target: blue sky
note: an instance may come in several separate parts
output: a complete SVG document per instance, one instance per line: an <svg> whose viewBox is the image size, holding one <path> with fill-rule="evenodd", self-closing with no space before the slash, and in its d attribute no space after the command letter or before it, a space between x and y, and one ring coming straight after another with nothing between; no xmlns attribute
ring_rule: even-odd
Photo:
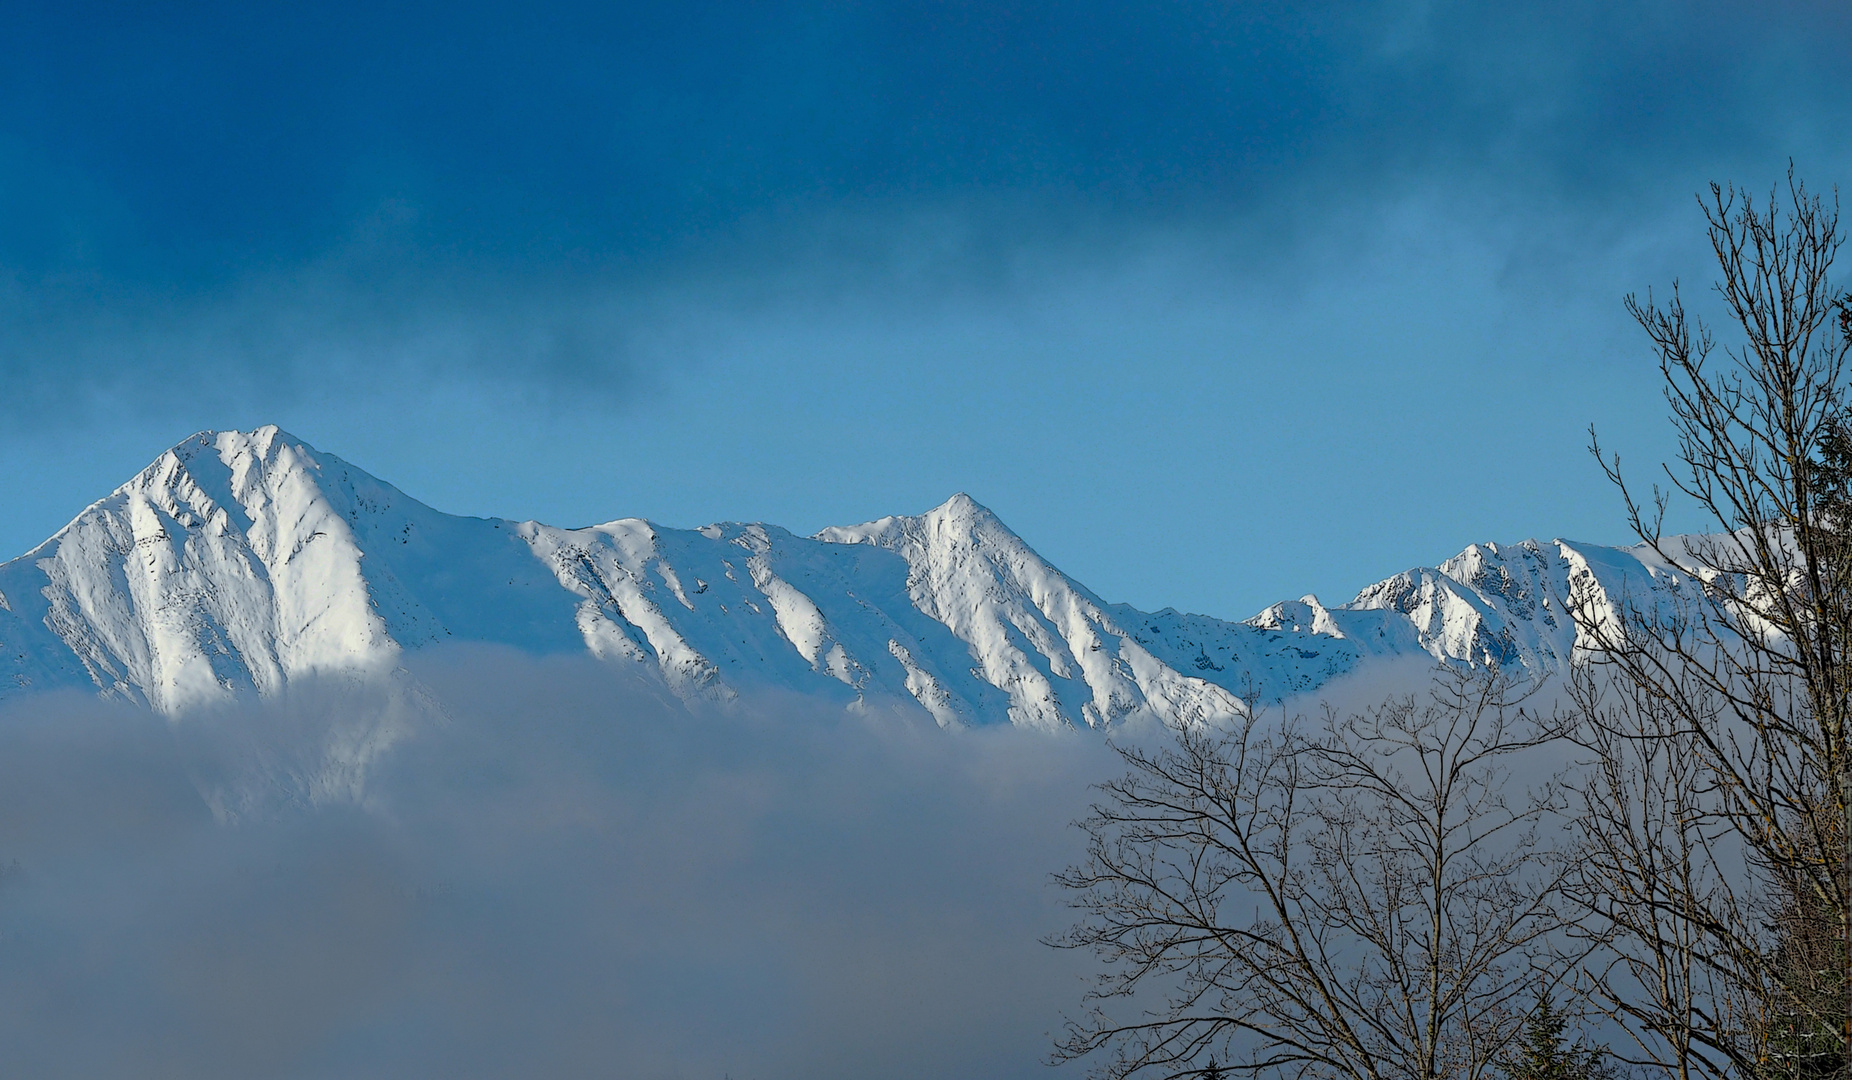
<svg viewBox="0 0 1852 1080"><path fill-rule="evenodd" d="M0 548L21 552L192 430L277 423L445 510L579 524L632 514L683 527L725 518L770 520L800 531L926 508L965 489L1106 599L1236 616L1308 590L1337 601L1367 582L1481 540L1549 536L1621 542L1620 509L1584 451L1589 423L1643 472L1670 451L1650 356L1620 306L1626 291L1710 280L1693 193L1715 178L1766 190L1788 165L1824 190L1847 171L1849 18L1832 4L922 3L595 5L111 5L8 5L0 52L0 348Z"/></svg>

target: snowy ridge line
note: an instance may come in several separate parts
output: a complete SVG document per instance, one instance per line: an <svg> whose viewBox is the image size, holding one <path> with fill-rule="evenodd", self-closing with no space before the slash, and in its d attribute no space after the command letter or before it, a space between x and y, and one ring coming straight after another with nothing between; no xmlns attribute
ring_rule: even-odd
<svg viewBox="0 0 1852 1080"><path fill-rule="evenodd" d="M581 529L443 514L272 426L249 432L203 432L178 445L27 555L0 565L0 697L75 686L143 704L171 717L217 703L277 695L294 679L330 675L363 679L397 670L403 652L443 641L497 642L537 654L583 653L643 671L683 697L725 700L751 687L776 687L824 697L851 709L921 710L942 726L1007 722L1045 729L1110 726L1130 719L1211 720L1241 714L1248 696L1271 701L1309 691L1373 658L1419 656L1543 675L1560 669L1587 638L1564 604L1614 618L1619 596L1683 592L1689 578L1641 551L1557 541L1474 545L1437 567L1412 569L1364 589L1351 603L1329 608L1311 596L1273 606L1243 622L1106 603L1042 559L991 512L960 493L930 512L797 536L771 525L728 523L676 530L629 518Z"/></svg>

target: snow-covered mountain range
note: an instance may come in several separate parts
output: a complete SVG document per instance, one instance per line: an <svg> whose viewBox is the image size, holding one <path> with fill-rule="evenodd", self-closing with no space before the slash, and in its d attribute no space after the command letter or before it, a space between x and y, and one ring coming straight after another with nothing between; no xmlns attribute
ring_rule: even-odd
<svg viewBox="0 0 1852 1080"><path fill-rule="evenodd" d="M252 432L205 432L184 441L34 550L0 566L0 698L60 687L87 687L173 715L242 698L271 698L304 677L365 678L397 670L406 652L449 640L499 643L537 654L584 653L647 673L683 698L724 698L765 686L822 696L852 708L922 710L942 725L1108 726L1130 718L1211 719L1241 712L1247 699L1277 699L1309 691L1374 659L1419 656L1543 675L1563 667L1579 641L1571 609L1612 615L1622 595L1685 587L1686 576L1643 551L1557 541L1474 545L1436 567L1410 570L1366 588L1350 603L1328 608L1312 596L1276 605L1243 622L1108 603L1046 562L990 512L962 494L919 516L898 516L801 537L771 525L727 523L678 530L630 518L582 529L444 514L272 426Z"/></svg>

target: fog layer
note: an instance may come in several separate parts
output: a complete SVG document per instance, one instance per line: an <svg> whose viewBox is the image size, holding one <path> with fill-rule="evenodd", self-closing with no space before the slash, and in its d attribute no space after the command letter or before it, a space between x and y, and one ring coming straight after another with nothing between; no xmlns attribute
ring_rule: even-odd
<svg viewBox="0 0 1852 1080"><path fill-rule="evenodd" d="M1044 1076L1049 1033L1078 1003L1085 960L1037 942L1068 919L1047 875L1079 854L1072 821L1113 761L1101 741L995 730L943 733L898 717L856 717L799 700L756 700L728 710L689 710L586 664L461 649L422 660L416 674L443 707L385 711L368 693L329 691L179 725L82 698L43 698L0 714L0 1038L10 1075L41 1077L960 1077ZM314 782L320 754L353 744L359 731L377 750L359 786Z"/></svg>

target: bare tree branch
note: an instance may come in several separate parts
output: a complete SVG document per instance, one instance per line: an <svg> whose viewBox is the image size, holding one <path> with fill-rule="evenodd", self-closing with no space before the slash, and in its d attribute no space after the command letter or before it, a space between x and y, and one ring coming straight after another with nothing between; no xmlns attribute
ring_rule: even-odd
<svg viewBox="0 0 1852 1080"><path fill-rule="evenodd" d="M1787 185L1762 204L1733 188L1713 185L1701 202L1720 275L1716 293L1741 341L1717 358L1712 331L1687 314L1676 284L1665 307L1629 296L1626 304L1656 348L1680 452L1668 481L1716 524L1712 536L1668 537L1663 534L1664 493L1642 503L1627 487L1617 461L1590 441L1645 547L1696 583L1682 594L1646 589L1613 612L1576 611L1590 638L1575 693L1594 761L1582 793L1581 856L1573 889L1607 958L1587 975L1591 986L1637 1043L1636 1060L1689 1076L1794 1075L1788 1028L1839 1032L1830 1056L1810 1051L1807 1076L1843 1073L1852 1059L1852 889L1852 747L1848 743L1849 644L1852 640L1852 450L1845 407L1849 308L1828 277L1841 239L1837 208L1808 193L1790 169ZM1835 928L1831 978L1796 967L1798 956L1822 956L1817 923Z"/></svg>
<svg viewBox="0 0 1852 1080"><path fill-rule="evenodd" d="M1364 1080L1479 1080L1517 1034L1530 1000L1557 980L1564 967L1542 943L1558 925L1553 903L1563 870L1541 847L1538 823L1556 804L1554 787L1514 798L1506 760L1563 734L1517 707L1509 683L1450 672L1426 702L1397 698L1361 714L1273 724L1253 719L1228 732L1186 726L1159 750L1120 745L1129 773L1101 787L1104 797L1082 824L1090 838L1087 861L1057 876L1083 917L1056 945L1093 950L1106 965L1090 997L1139 1008L1134 1017L1114 1020L1099 1008L1070 1025L1057 1059L1103 1054L1106 1077L1203 1075L1206 1057L1248 1073Z"/></svg>

